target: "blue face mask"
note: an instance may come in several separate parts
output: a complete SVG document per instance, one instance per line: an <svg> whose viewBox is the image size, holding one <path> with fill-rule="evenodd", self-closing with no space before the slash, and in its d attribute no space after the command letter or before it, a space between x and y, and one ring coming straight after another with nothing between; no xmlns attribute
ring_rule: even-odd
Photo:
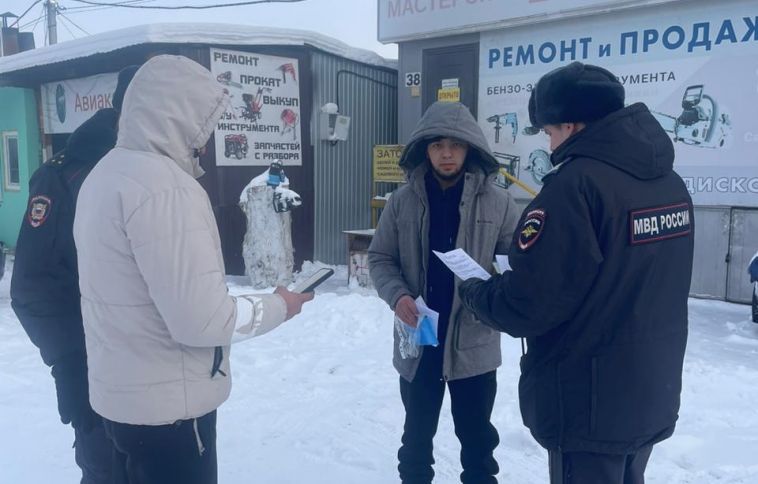
<svg viewBox="0 0 758 484"><path fill-rule="evenodd" d="M419 322L416 329L416 338L418 346L437 346L439 343L437 335L437 326L428 316L423 316Z"/></svg>

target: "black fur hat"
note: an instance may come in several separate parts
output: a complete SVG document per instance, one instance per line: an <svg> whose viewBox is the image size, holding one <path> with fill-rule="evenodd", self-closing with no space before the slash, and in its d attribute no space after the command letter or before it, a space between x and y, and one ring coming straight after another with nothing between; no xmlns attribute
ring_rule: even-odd
<svg viewBox="0 0 758 484"><path fill-rule="evenodd" d="M119 71L117 85L112 97L112 104L113 108L120 112L122 107L124 97L127 88L132 79L140 67L139 65L132 65L124 68Z"/></svg>
<svg viewBox="0 0 758 484"><path fill-rule="evenodd" d="M612 73L600 67L576 62L572 63L545 74L537 83L531 94L528 106L530 121L534 128L541 128L547 124L557 124L569 122L594 122L624 107L625 92L623 86Z"/></svg>

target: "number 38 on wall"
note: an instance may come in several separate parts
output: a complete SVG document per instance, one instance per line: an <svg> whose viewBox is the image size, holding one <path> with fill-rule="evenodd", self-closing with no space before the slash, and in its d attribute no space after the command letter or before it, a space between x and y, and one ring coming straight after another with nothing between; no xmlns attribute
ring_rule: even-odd
<svg viewBox="0 0 758 484"><path fill-rule="evenodd" d="M416 86L420 86L421 82L421 72L409 72L405 74L405 86L408 87Z"/></svg>

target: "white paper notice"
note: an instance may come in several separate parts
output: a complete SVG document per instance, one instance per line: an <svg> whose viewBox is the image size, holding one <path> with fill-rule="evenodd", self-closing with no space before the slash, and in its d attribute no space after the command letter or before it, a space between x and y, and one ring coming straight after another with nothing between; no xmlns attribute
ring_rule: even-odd
<svg viewBox="0 0 758 484"><path fill-rule="evenodd" d="M462 249L459 248L445 253L434 251L433 252L452 272L462 280L466 280L472 278L487 280L492 276L475 261Z"/></svg>
<svg viewBox="0 0 758 484"><path fill-rule="evenodd" d="M509 258L507 255L503 255L495 254L495 258L501 274L507 271L512 271L512 268L509 263Z"/></svg>

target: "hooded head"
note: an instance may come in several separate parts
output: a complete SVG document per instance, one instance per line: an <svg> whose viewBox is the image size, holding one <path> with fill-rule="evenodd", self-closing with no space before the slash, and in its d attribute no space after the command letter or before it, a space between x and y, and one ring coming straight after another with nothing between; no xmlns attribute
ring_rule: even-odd
<svg viewBox="0 0 758 484"><path fill-rule="evenodd" d="M112 97L112 104L113 108L120 112L122 107L124 96L128 86L136 73L140 66L136 65L128 66L119 71L117 85Z"/></svg>
<svg viewBox="0 0 758 484"><path fill-rule="evenodd" d="M117 147L160 154L172 159L186 172L196 179L204 173L196 156L199 150L206 145L218 121L226 109L229 99L228 93L205 68L184 56L160 55L152 58L137 70L125 94L120 118Z"/></svg>
<svg viewBox="0 0 758 484"><path fill-rule="evenodd" d="M451 138L463 141L468 144L468 150L466 158L466 166L478 166L487 174L497 172L498 164L489 147L483 132L466 106L460 103L435 102L427 110L419 121L408 142L401 156L399 164L408 174L427 159L427 147L432 140L443 138Z"/></svg>
<svg viewBox="0 0 758 484"><path fill-rule="evenodd" d="M625 92L623 86L612 73L600 67L572 61L572 63L545 74L537 83L530 96L528 108L532 130L540 129L549 124L574 123L592 123L624 107Z"/></svg>

